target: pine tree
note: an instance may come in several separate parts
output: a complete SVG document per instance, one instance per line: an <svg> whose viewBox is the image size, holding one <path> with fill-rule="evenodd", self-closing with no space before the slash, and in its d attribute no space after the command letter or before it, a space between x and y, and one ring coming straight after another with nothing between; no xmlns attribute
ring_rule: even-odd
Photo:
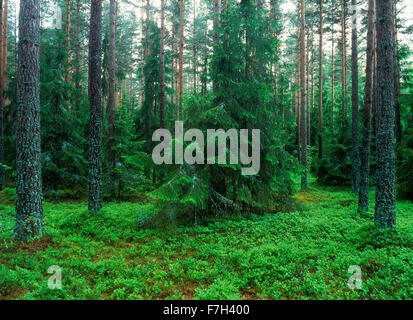
<svg viewBox="0 0 413 320"><path fill-rule="evenodd" d="M360 173L360 180L359 195L358 210L361 212L369 210L369 187L370 165L370 151L371 129L372 99L373 63L374 39L373 40L374 30L374 14L375 0L369 0L368 7L368 25L367 42L366 65L366 76L364 98L363 130L362 147L360 156L361 160Z"/></svg>
<svg viewBox="0 0 413 320"><path fill-rule="evenodd" d="M6 81L7 61L7 51L8 31L8 0L5 0L4 5L4 13L3 30L3 34L2 47L3 45L2 54L2 84L2 88L3 92L6 91ZM3 96L3 105L5 102L5 100Z"/></svg>
<svg viewBox="0 0 413 320"><path fill-rule="evenodd" d="M357 31L358 33L357 24L357 7L356 0L352 0L352 55L352 122L352 193L357 194L359 190L360 168L359 141L359 96L358 84L359 85L358 79L359 75L358 68L358 44Z"/></svg>
<svg viewBox="0 0 413 320"><path fill-rule="evenodd" d="M0 191L3 190L5 183L5 169L4 164L5 166L4 160L5 162L4 130L4 118L3 101L2 96L3 98L3 87L1 83L0 84ZM0 0L0 30L2 30L3 5L3 0ZM0 55L2 58L2 38L0 35ZM1 57L0 60L0 74L1 76L3 67L2 69Z"/></svg>
<svg viewBox="0 0 413 320"><path fill-rule="evenodd" d="M334 10L333 8L336 0L332 0L332 4L333 4L331 12L331 63L332 67L331 76L331 101L332 105L331 114L332 114L331 121L332 130L334 131L335 125L335 64L334 53L335 55L334 36L335 32L334 31Z"/></svg>
<svg viewBox="0 0 413 320"><path fill-rule="evenodd" d="M392 19L392 0L377 0L377 19L376 23L377 37L377 95L376 118L376 195L375 220L381 227L390 228L394 226L396 222L395 172L394 135L394 67Z"/></svg>
<svg viewBox="0 0 413 320"><path fill-rule="evenodd" d="M166 0L161 0L161 35L160 40L161 44L160 45L160 55L161 59L160 64L160 100L160 126L161 128L165 128L165 46L164 42L165 34L165 19L164 15L165 7L164 1Z"/></svg>
<svg viewBox="0 0 413 320"><path fill-rule="evenodd" d="M345 0L341 0L341 45L342 45L341 49L342 59L341 58L342 70L341 69L342 76L341 78L342 82L342 108L340 113L342 117L346 117L347 101L347 53L346 30L346 7ZM340 120L346 122L345 118Z"/></svg>
<svg viewBox="0 0 413 320"><path fill-rule="evenodd" d="M75 80L75 85L76 89L80 89L80 76L81 78L80 71L80 67L81 63L80 58L80 50L81 52L80 45L80 0L76 0L76 48L75 57L76 61Z"/></svg>
<svg viewBox="0 0 413 320"><path fill-rule="evenodd" d="M89 40L89 100L90 104L89 141L89 194L88 205L89 211L99 211L102 207L102 132L103 128L102 105L102 0L91 0L91 14Z"/></svg>
<svg viewBox="0 0 413 320"><path fill-rule="evenodd" d="M70 73L69 71L70 57L70 43L71 37L70 39L71 25L71 9L70 0L66 0L66 48L66 62L68 70L67 71L65 75L65 81L68 82Z"/></svg>
<svg viewBox="0 0 413 320"><path fill-rule="evenodd" d="M184 0L180 0L180 30L179 51L179 101L179 105L180 111L179 113L178 111L178 116L180 112L181 119L181 120L185 119L183 117L183 63L184 31ZM178 118L179 120L179 115Z"/></svg>
<svg viewBox="0 0 413 320"><path fill-rule="evenodd" d="M322 160L323 154L323 64L323 7L323 0L319 0L320 13L319 18L319 76L319 91L318 114L318 152L318 158Z"/></svg>
<svg viewBox="0 0 413 320"><path fill-rule="evenodd" d="M110 17L109 36L110 40L109 49L109 88L108 111L108 166L109 174L108 172L109 182L109 192L113 194L114 188L112 178L112 172L115 167L115 152L114 148L115 130L115 117L116 95L116 59L115 55L116 43L116 23L115 19L116 7L116 0L110 0Z"/></svg>
<svg viewBox="0 0 413 320"><path fill-rule="evenodd" d="M397 21L397 17L396 2L397 1L393 0L393 4L392 27L393 31L394 51L393 53L394 57L394 92L395 114L395 131L396 141L399 145L402 141L402 131L400 103L399 98L400 100L400 75L398 61L398 52Z"/></svg>
<svg viewBox="0 0 413 320"><path fill-rule="evenodd" d="M301 103L300 112L300 149L301 153L300 160L304 168L304 171L301 180L301 186L303 189L307 188L307 146L306 113L306 91L305 68L306 55L305 44L305 5L304 0L301 0L301 17L300 40L300 44L301 48L300 53L300 76L301 98L300 105Z"/></svg>
<svg viewBox="0 0 413 320"><path fill-rule="evenodd" d="M18 79L17 104L17 141L16 145L17 159L16 209L16 221L14 232L15 239L25 241L36 236L42 236L44 232L43 219L43 204L41 162L40 108L40 0L28 0L20 2L19 26Z"/></svg>

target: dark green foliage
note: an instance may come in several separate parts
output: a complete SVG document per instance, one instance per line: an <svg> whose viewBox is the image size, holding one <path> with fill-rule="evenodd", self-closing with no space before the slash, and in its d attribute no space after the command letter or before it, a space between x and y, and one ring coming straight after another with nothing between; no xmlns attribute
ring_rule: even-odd
<svg viewBox="0 0 413 320"><path fill-rule="evenodd" d="M313 164L313 170L317 178L318 183L331 186L338 186L342 185L349 186L351 185L352 162L351 155L351 131L348 127L346 130L344 129L336 135L332 135L330 130L327 131L324 141L325 150L324 151L323 159L318 161Z"/></svg>
<svg viewBox="0 0 413 320"><path fill-rule="evenodd" d="M41 57L41 89L42 123L42 151L43 185L46 196L56 196L58 191L64 189L71 189L74 196L83 194L86 187L87 163L85 154L86 146L85 136L87 120L87 103L85 95L77 96L79 92L70 84L64 81L66 54L66 49L58 44L64 40L64 35L61 31L49 30L44 30L42 40L43 53Z"/></svg>
<svg viewBox="0 0 413 320"><path fill-rule="evenodd" d="M407 59L413 55L411 49L405 46L399 47L399 61L404 66L402 74L401 91L400 102L403 116L402 123L406 128L403 134L403 138L402 142L397 149L397 164L398 168L397 171L398 197L413 201L413 122L413 118L412 114L413 108L413 66Z"/></svg>
<svg viewBox="0 0 413 320"><path fill-rule="evenodd" d="M398 188L398 197L412 201L413 201L413 130L411 129L404 134L404 139L400 145L397 150L398 166L397 174Z"/></svg>
<svg viewBox="0 0 413 320"><path fill-rule="evenodd" d="M229 7L228 12L223 14L223 22L216 36L223 41L216 42L211 64L215 92L211 94L190 96L185 102L184 114L191 115L184 123L184 129L197 128L206 133L207 129L214 128L228 130L232 128L241 129L259 129L261 133L261 169L257 176L241 176L241 165L189 165L175 166L168 175L168 181L155 192L165 204L166 211L176 215L169 208L186 209L196 223L199 217L211 214L217 216L238 211L250 211L261 212L271 209L280 197L291 194L293 188L290 173L296 161L284 150L282 140L286 137L281 127L281 114L274 111L274 102L272 98L272 76L260 67L269 63L276 57L276 44L272 38L264 36L269 33L264 31L269 27L265 22L263 8L253 6L247 1L240 4ZM250 36L246 45L241 40L244 31ZM227 144L227 156L230 151Z"/></svg>
<svg viewBox="0 0 413 320"><path fill-rule="evenodd" d="M151 181L145 177L145 170L150 164L152 160L148 154L142 151L143 147L143 141L138 141L134 132L135 130L134 122L130 115L126 101L123 100L120 108L116 110L115 119L115 138L114 142L115 160L115 165L112 171L112 176L114 187L114 194L118 200L130 199L140 195L150 189ZM108 194L108 198L114 195ZM109 181L107 177L105 181Z"/></svg>

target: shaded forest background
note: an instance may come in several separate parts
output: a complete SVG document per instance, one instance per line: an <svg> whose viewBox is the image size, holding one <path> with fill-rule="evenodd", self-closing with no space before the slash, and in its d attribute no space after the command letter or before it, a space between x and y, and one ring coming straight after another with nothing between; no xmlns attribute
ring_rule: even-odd
<svg viewBox="0 0 413 320"><path fill-rule="evenodd" d="M369 186L381 185L382 181L377 181L377 147L382 145L376 131L379 80L377 73L380 68L374 10L369 15L369 2L351 1L288 1L289 8L296 6L296 10L282 10L286 0L229 1L162 1L154 6L151 1L123 1L41 0L40 5L40 53L41 179L44 196L51 200L79 199L89 195L89 210L94 211L102 208L102 201L143 199L150 192L159 202L159 215L198 221L198 216L241 211L268 212L290 205L291 197L298 189L293 180L300 175L302 188L307 188L307 174L314 175L320 185L350 186L353 193L367 194L360 202L360 209L367 210ZM239 165L199 166L155 166L152 161L152 132L161 127L173 129L176 120L183 120L185 128L261 129L261 172L255 177L241 177ZM387 30L393 42L392 90L396 159L397 193L399 198L412 199L413 181L413 133L412 129L413 81L412 48L398 38L411 38L412 24L401 18L405 3L394 0L391 15L391 27ZM16 146L18 110L18 42L17 3L3 0L2 39L2 124L3 136L1 152L2 176L0 187L14 188L18 176ZM61 9L61 25L55 14L57 6ZM369 53L368 32L373 36Z"/></svg>

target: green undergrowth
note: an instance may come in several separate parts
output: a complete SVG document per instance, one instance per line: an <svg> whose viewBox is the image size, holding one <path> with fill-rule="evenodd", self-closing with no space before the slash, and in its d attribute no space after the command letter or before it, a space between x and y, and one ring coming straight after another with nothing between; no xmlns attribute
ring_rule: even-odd
<svg viewBox="0 0 413 320"><path fill-rule="evenodd" d="M315 187L299 193L296 198L301 204L302 210L295 212L259 215L245 214L210 219L197 226L162 229L142 228L139 223L141 211L157 213L155 205L140 203L107 203L100 214L88 214L86 202L45 203L46 237L26 244L11 242L14 209L12 202L6 197L14 195L10 190L3 191L0 196L0 299L413 299L413 204L409 202L398 202L397 228L389 233L376 228L373 222L373 210L362 216L357 214L357 199L345 189ZM48 289L48 268L54 264L62 268L62 290ZM362 286L360 290L351 290L347 283L352 274L348 273L349 266L360 266L362 273Z"/></svg>

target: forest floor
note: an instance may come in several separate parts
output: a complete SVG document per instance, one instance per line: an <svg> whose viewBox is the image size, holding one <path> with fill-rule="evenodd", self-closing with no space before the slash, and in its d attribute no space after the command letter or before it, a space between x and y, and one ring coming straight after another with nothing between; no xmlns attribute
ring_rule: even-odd
<svg viewBox="0 0 413 320"><path fill-rule="evenodd" d="M45 203L46 238L25 244L10 241L14 210L11 188L0 193L0 299L413 299L413 202L398 202L397 229L387 234L376 229L373 222L373 209L365 216L357 215L357 199L344 188L328 188L315 186L297 194L296 199L302 203L302 210L295 212L259 215L246 214L215 219L202 226L182 227L167 231L139 229L137 219L142 209L150 205L141 203L107 203L100 214L89 215L86 202ZM48 270L53 264L62 268L62 290L48 289ZM349 266L360 266L362 274L362 289L350 290L348 283L353 274L349 272Z"/></svg>

